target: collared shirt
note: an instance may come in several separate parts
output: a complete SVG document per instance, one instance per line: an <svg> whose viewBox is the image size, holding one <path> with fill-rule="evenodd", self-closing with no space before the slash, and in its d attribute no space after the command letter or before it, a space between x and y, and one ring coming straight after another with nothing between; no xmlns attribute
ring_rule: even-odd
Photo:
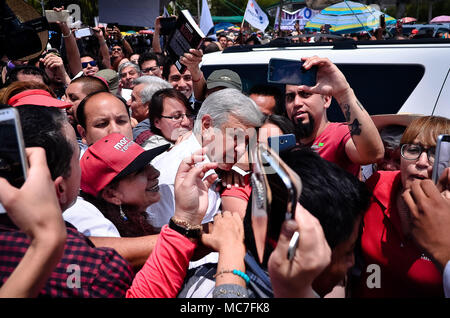
<svg viewBox="0 0 450 318"><path fill-rule="evenodd" d="M108 219L91 203L85 200L80 196L78 196L75 204L63 212L63 217L65 221L75 226L78 231L86 236L107 237L120 237L120 234L115 225Z"/></svg>
<svg viewBox="0 0 450 318"><path fill-rule="evenodd" d="M396 196L401 187L401 178L400 171L377 171L367 182L368 187L373 190L373 197L369 208L363 218L364 226L361 241L361 245L364 262L361 278L355 296L360 297L443 297L442 275L432 262L414 243L403 234L400 217L396 204Z"/></svg>
<svg viewBox="0 0 450 318"><path fill-rule="evenodd" d="M131 284L133 276L131 265L112 248L95 248L91 241L81 234L71 225L66 222L67 232L67 238L62 258L52 273L45 286L40 292L39 296L52 297L77 297L96 298L101 297L122 298ZM0 281L2 285L15 269L23 257L29 246L30 242L25 233L21 232L8 220L4 220L0 226Z"/></svg>
<svg viewBox="0 0 450 318"><path fill-rule="evenodd" d="M201 145L193 133L189 138L171 148L171 150L163 153L152 160L151 164L160 171L159 181L160 191L160 201L151 205L147 208L148 218L151 225L156 228L162 228L163 225L168 224L170 219L174 214L175 208L174 187L175 179L179 166L183 159L189 156L196 151L201 149ZM208 191L208 208L202 223L207 223L212 221L214 216L219 210L221 202L219 193L210 188ZM215 171L211 170L205 174L205 178ZM207 157L204 162L209 164L209 160Z"/></svg>

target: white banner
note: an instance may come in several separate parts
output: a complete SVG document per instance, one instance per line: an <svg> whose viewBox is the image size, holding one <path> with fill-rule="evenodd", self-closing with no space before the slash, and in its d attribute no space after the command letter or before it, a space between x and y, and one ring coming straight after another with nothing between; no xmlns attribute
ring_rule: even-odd
<svg viewBox="0 0 450 318"><path fill-rule="evenodd" d="M287 10L282 10L281 25L281 30L294 30L296 21L298 20L300 29L303 29L307 22L313 17L321 11L317 10L313 10L307 7L303 8L293 12L285 11ZM274 29L278 29L278 19L276 19Z"/></svg>
<svg viewBox="0 0 450 318"><path fill-rule="evenodd" d="M246 9L244 16L244 19L252 26L262 31L264 31L267 27L269 23L269 19L265 13L259 6L256 2L255 0L249 0Z"/></svg>

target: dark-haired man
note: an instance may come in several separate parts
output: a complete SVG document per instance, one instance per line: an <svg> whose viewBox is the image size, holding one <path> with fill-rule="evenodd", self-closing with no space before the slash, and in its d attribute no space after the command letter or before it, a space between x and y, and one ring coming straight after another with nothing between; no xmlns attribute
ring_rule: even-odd
<svg viewBox="0 0 450 318"><path fill-rule="evenodd" d="M314 66L318 66L317 77L317 83L314 87L291 85L286 85L285 92L286 109L287 115L295 125L297 141L302 145L313 148L324 158L335 163L355 175L359 175L360 165L373 163L382 158L384 154L384 147L378 131L369 115L358 100L342 72L328 59L315 56L301 59L305 62L303 66L307 71ZM332 123L328 121L326 110L330 107L333 96L341 108L347 123Z"/></svg>

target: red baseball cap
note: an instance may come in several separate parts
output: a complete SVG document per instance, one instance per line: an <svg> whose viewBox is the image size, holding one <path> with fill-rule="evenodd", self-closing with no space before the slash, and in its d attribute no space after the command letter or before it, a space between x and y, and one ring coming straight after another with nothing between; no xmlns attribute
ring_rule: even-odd
<svg viewBox="0 0 450 318"><path fill-rule="evenodd" d="M81 176L81 190L96 197L100 191L114 179L128 175L139 170L148 164L154 158L168 149L171 146L168 144L146 151L140 146L120 133L113 133L99 140L89 147L81 158L80 163L82 173Z"/></svg>
<svg viewBox="0 0 450 318"><path fill-rule="evenodd" d="M48 91L40 89L29 89L15 95L8 100L7 104L14 107L24 105L35 105L51 107L63 108L67 108L72 107L72 104L55 98L51 95Z"/></svg>

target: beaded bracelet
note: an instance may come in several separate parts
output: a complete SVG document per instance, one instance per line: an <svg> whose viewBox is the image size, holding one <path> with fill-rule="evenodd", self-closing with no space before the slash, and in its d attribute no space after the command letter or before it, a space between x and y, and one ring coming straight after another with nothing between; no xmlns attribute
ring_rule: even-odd
<svg viewBox="0 0 450 318"><path fill-rule="evenodd" d="M245 273L241 271L235 269L233 270L223 270L217 273L212 277L215 278L220 275L226 273L231 273L240 277L248 284L250 281L250 280L249 276Z"/></svg>

